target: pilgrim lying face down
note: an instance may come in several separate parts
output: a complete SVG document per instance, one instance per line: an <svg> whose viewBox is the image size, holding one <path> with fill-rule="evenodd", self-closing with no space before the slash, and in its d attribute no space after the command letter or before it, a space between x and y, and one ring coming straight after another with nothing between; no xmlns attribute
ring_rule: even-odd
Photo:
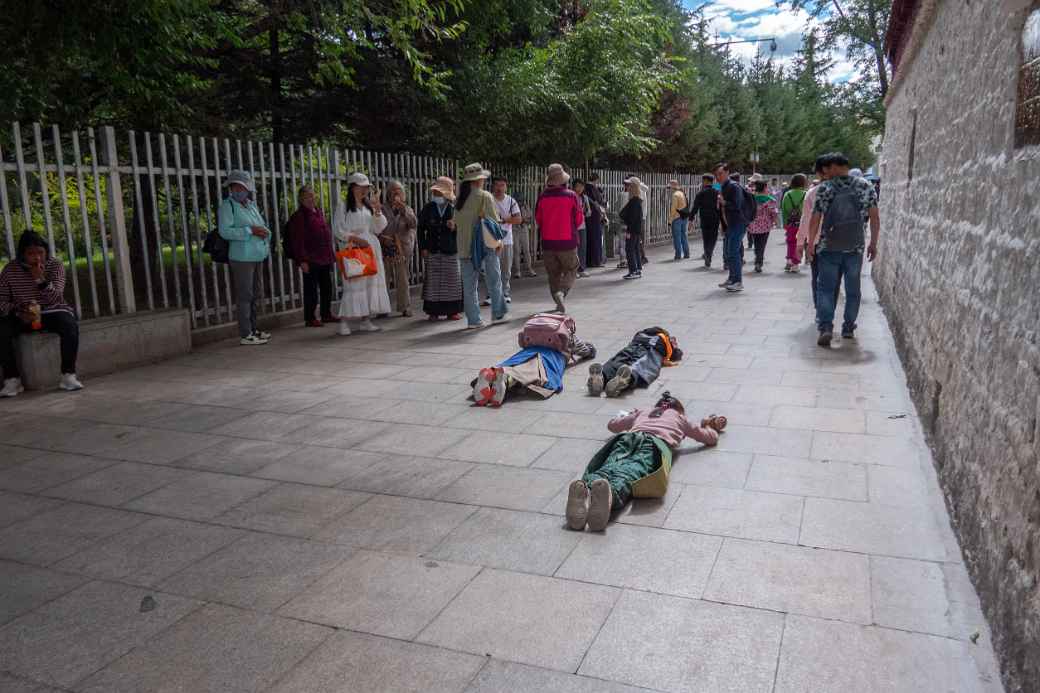
<svg viewBox="0 0 1040 693"><path fill-rule="evenodd" d="M608 422L607 427L615 435L590 461L582 477L570 484L566 506L567 526L576 531L582 531L586 526L593 531L605 531L612 514L622 508L634 497L663 497L667 491L673 454L687 437L707 446L715 446L727 423L725 416L709 415L696 426L687 418L681 402L665 392L651 409L622 413Z"/></svg>

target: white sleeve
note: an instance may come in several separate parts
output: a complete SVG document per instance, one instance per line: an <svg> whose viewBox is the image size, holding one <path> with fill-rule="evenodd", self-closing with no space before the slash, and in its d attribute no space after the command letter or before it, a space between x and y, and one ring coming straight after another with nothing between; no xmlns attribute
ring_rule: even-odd
<svg viewBox="0 0 1040 693"><path fill-rule="evenodd" d="M340 200L334 213L333 220L333 231L335 238L341 242L346 242L348 237L346 225L346 210L344 202Z"/></svg>

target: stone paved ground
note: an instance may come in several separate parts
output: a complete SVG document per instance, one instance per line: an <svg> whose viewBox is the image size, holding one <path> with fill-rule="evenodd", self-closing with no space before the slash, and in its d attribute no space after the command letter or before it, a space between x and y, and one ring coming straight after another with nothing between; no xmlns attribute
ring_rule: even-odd
<svg viewBox="0 0 1040 693"><path fill-rule="evenodd" d="M999 691L989 639L952 532L873 287L867 286L859 340L827 352L814 346L806 277L782 273L783 247L773 241L767 273L749 277L742 295L726 295L715 287L722 273L657 257L639 283L624 283L613 269L580 282L570 304L582 336L612 354L640 327L662 324L679 336L688 357L651 388L619 402L587 398L581 368L566 376L566 392L547 401L517 401L497 411L469 408L467 383L478 368L513 352L521 317L546 306L543 278L517 284L513 323L474 334L453 325L388 319L384 334L336 338L331 330L289 329L263 349L223 344L174 361L90 381L84 393L27 396L0 403L0 667L0 691L169 691L388 692L857 691ZM716 450L688 445L677 461L668 498L636 503L603 535L568 532L562 525L564 488L606 436L605 421L620 408L646 404L665 387L683 399L691 414L726 413L732 424Z"/></svg>

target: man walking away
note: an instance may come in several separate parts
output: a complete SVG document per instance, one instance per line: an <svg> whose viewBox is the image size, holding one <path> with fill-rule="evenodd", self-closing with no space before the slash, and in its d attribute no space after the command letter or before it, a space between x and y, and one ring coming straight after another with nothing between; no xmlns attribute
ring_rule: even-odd
<svg viewBox="0 0 1040 693"><path fill-rule="evenodd" d="M805 260L809 263L811 270L811 293L814 311L814 325L816 321L815 312L818 306L817 292L818 286L818 257L814 254L809 256L808 249L810 228L813 208L821 183L828 179L825 171L829 170L831 154L824 154L817 158L814 168L816 179L806 195L802 207L802 213L796 240L799 249L805 251ZM834 300L836 306L840 291L840 273L839 280L835 285Z"/></svg>
<svg viewBox="0 0 1040 693"><path fill-rule="evenodd" d="M505 234L502 242L503 246L500 261L503 290L506 303L511 303L511 279L515 246L514 243L513 224L522 224L523 220L519 205L516 200L507 194L508 181L503 177L499 176L492 179L492 192L499 215L502 221L501 226ZM490 298L487 298L482 305L490 305Z"/></svg>
<svg viewBox="0 0 1040 693"><path fill-rule="evenodd" d="M680 185L679 181L673 179L669 181L669 187L672 191L668 220L671 229L675 254L674 260L689 259L689 248L686 230L687 222L684 214L688 204L687 198Z"/></svg>
<svg viewBox="0 0 1040 693"><path fill-rule="evenodd" d="M818 253L819 271L817 302L818 345L824 347L831 346L834 314L836 307L835 293L839 272L843 272L846 295L842 339L853 339L860 302L860 284L864 246L864 228L869 221L871 238L866 250L868 260L873 261L876 256L880 225L876 191L866 179L849 177L849 161L843 154L833 154L830 160L829 179L822 184L816 196L810 229L809 254ZM820 248L813 249L818 239Z"/></svg>
<svg viewBox="0 0 1040 693"><path fill-rule="evenodd" d="M536 205L535 217L542 236L544 266L548 275L550 291L558 312L566 313L564 301L575 281L579 265L577 252L578 242L577 230L584 222L584 216L579 199L567 186L570 177L561 164L553 164L548 167L545 187L540 196Z"/></svg>
<svg viewBox="0 0 1040 693"><path fill-rule="evenodd" d="M714 172L716 179L722 181L721 197L722 201L722 213L727 226L727 230L724 241L724 257L729 270L729 278L718 286L730 292L739 292L743 290L742 281L742 264L743 258L742 247L747 225L745 213L745 191L739 184L732 181L727 163L721 162L715 168Z"/></svg>
<svg viewBox="0 0 1040 693"><path fill-rule="evenodd" d="M693 202L690 220L699 216L700 226L704 253L702 257L706 268L711 268L714 250L718 238L719 226L719 193L714 184L715 180L713 175L705 173L702 177L702 186L696 195Z"/></svg>

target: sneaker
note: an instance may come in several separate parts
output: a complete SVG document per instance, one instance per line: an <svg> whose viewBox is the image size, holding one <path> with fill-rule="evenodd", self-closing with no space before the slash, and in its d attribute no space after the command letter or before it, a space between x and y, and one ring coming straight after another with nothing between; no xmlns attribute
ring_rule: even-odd
<svg viewBox="0 0 1040 693"><path fill-rule="evenodd" d="M588 278L589 276L588 272L583 271L579 271L577 275L578 278Z"/></svg>
<svg viewBox="0 0 1040 693"><path fill-rule="evenodd" d="M505 374L501 367L482 368L474 385L473 394L474 401L477 406L485 406L498 407L502 405L505 395Z"/></svg>
<svg viewBox="0 0 1040 693"><path fill-rule="evenodd" d="M762 265L758 265L756 264L754 268L754 272L757 273L762 273Z"/></svg>
<svg viewBox="0 0 1040 693"><path fill-rule="evenodd" d="M268 343L268 340L260 337L256 334L252 334L248 336L240 339L240 345L246 345L250 346L255 345L263 345Z"/></svg>
<svg viewBox="0 0 1040 693"><path fill-rule="evenodd" d="M595 397L599 397L603 392L605 385L605 381L601 364L595 363L590 365L589 370L589 377L587 383L589 395Z"/></svg>
<svg viewBox="0 0 1040 693"><path fill-rule="evenodd" d="M565 295L563 291L557 291L553 296L556 306L557 311L560 313L566 313L565 302L564 304Z"/></svg>
<svg viewBox="0 0 1040 693"><path fill-rule="evenodd" d="M584 530L587 521L589 492L585 482L581 480L576 480L571 483L569 487L565 513L568 527L573 530L578 531Z"/></svg>
<svg viewBox="0 0 1040 693"><path fill-rule="evenodd" d="M323 327L324 325L321 320L309 320L304 324L308 327Z"/></svg>
<svg viewBox="0 0 1040 693"><path fill-rule="evenodd" d="M604 479L597 479L591 483L589 506L587 517L588 530L597 532L605 530L610 518L612 506L612 493L609 483Z"/></svg>
<svg viewBox="0 0 1040 693"><path fill-rule="evenodd" d="M538 274L532 270L527 272L524 276L528 278L533 278L538 276Z"/></svg>
<svg viewBox="0 0 1040 693"><path fill-rule="evenodd" d="M407 310L402 311L401 316L403 318L409 318L413 316L413 312L409 309L405 309Z"/></svg>
<svg viewBox="0 0 1040 693"><path fill-rule="evenodd" d="M731 284L730 280L728 279L717 285L721 288L728 288Z"/></svg>
<svg viewBox="0 0 1040 693"><path fill-rule="evenodd" d="M842 339L855 339L855 327L843 327L841 333Z"/></svg>
<svg viewBox="0 0 1040 693"><path fill-rule="evenodd" d="M380 332L381 328L373 323L370 318L365 318L367 319L362 320L359 326L359 329L364 332Z"/></svg>
<svg viewBox="0 0 1040 693"><path fill-rule="evenodd" d="M638 276L634 273L631 273L631 272L621 277L625 280L631 280L636 278Z"/></svg>
<svg viewBox="0 0 1040 693"><path fill-rule="evenodd" d="M447 320L453 321L457 321L462 319L462 315L457 313L447 316Z"/></svg>
<svg viewBox="0 0 1040 693"><path fill-rule="evenodd" d="M521 274L519 273L513 273L511 276L512 279L519 279L521 278Z"/></svg>
<svg viewBox="0 0 1040 693"><path fill-rule="evenodd" d="M6 378L3 383L3 387L0 391L0 397L7 398L14 397L24 391L20 378Z"/></svg>
<svg viewBox="0 0 1040 693"><path fill-rule="evenodd" d="M742 283L738 282L737 283L731 284L726 287L727 292L739 292L743 291Z"/></svg>
<svg viewBox="0 0 1040 693"><path fill-rule="evenodd" d="M337 334L340 336L348 336L352 333L349 327L348 321L344 319L341 319L338 324Z"/></svg>
<svg viewBox="0 0 1040 693"><path fill-rule="evenodd" d="M686 260L690 259L690 254L689 256L688 254L683 256L683 259Z"/></svg>
<svg viewBox="0 0 1040 693"><path fill-rule="evenodd" d="M830 349L833 337L831 331L826 331L820 330L817 342L818 346Z"/></svg>
<svg viewBox="0 0 1040 693"><path fill-rule="evenodd" d="M65 373L67 374L62 374L59 386L62 390L69 391L77 391L83 389L83 384L78 379L75 373Z"/></svg>
<svg viewBox="0 0 1040 693"><path fill-rule="evenodd" d="M474 324L468 324L466 329L469 330L483 329L483 328L487 327L487 323L481 321Z"/></svg>
<svg viewBox="0 0 1040 693"><path fill-rule="evenodd" d="M508 315L504 315L497 317L493 317L491 324L498 324L508 322Z"/></svg>
<svg viewBox="0 0 1040 693"><path fill-rule="evenodd" d="M491 302L490 298L486 298L480 302L480 306L485 307L490 306Z"/></svg>
<svg viewBox="0 0 1040 693"><path fill-rule="evenodd" d="M511 298L510 296L506 296L505 299L505 301L507 304L511 304Z"/></svg>
<svg viewBox="0 0 1040 693"><path fill-rule="evenodd" d="M607 397L617 397L632 386L634 377L630 366L626 365L622 365L618 370L616 375L605 386L605 392Z"/></svg>
<svg viewBox="0 0 1040 693"><path fill-rule="evenodd" d="M268 332L259 330L255 330L253 334L257 337L263 340L270 340L272 335Z"/></svg>

